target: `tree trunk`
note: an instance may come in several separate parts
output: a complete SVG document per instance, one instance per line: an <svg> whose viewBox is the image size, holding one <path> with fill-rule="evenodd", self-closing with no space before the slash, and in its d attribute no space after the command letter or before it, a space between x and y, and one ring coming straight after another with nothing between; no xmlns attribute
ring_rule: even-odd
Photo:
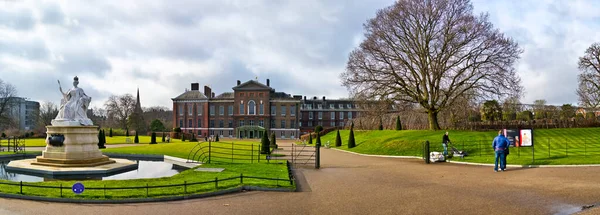
<svg viewBox="0 0 600 215"><path fill-rule="evenodd" d="M438 121L438 112L433 110L429 110L428 113L428 117L430 130L440 130L440 127Z"/></svg>

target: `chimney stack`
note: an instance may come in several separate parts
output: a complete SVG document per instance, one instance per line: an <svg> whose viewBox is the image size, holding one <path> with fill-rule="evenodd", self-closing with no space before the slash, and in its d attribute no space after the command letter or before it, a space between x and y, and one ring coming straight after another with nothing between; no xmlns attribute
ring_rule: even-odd
<svg viewBox="0 0 600 215"><path fill-rule="evenodd" d="M239 80L237 80L237 85L238 87L241 83L241 81Z"/></svg>
<svg viewBox="0 0 600 215"><path fill-rule="evenodd" d="M211 98L214 98L215 97L215 93L213 92L212 91Z"/></svg>
<svg viewBox="0 0 600 215"><path fill-rule="evenodd" d="M198 91L199 89L199 83L192 83L191 86L191 90L193 90Z"/></svg>
<svg viewBox="0 0 600 215"><path fill-rule="evenodd" d="M266 79L266 84L269 88L270 86L270 80L268 79Z"/></svg>
<svg viewBox="0 0 600 215"><path fill-rule="evenodd" d="M304 95L304 101L308 100L307 99L306 95L305 97Z"/></svg>
<svg viewBox="0 0 600 215"><path fill-rule="evenodd" d="M208 98L212 97L211 96L211 88L207 86L204 86L204 95Z"/></svg>
<svg viewBox="0 0 600 215"><path fill-rule="evenodd" d="M327 100L326 99L325 95L324 97L323 95L323 101Z"/></svg>

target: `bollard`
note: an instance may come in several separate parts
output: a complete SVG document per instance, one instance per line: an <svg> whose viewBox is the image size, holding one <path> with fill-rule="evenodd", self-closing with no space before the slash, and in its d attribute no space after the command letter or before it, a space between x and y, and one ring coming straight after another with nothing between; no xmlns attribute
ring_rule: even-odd
<svg viewBox="0 0 600 215"><path fill-rule="evenodd" d="M62 198L63 197L62 192L62 182L60 185L60 197Z"/></svg>
<svg viewBox="0 0 600 215"><path fill-rule="evenodd" d="M322 143L318 142L315 147L315 151L316 155L315 160L315 168L318 169L320 168L320 150L321 144Z"/></svg>
<svg viewBox="0 0 600 215"><path fill-rule="evenodd" d="M20 181L20 194L23 194L22 189L22 181Z"/></svg>
<svg viewBox="0 0 600 215"><path fill-rule="evenodd" d="M148 189L149 191L148 184L147 182L146 187L147 195L146 195L148 198L148 194L149 193Z"/></svg>
<svg viewBox="0 0 600 215"><path fill-rule="evenodd" d="M426 164L430 164L430 145L429 141L426 141L424 144L424 148L423 146L424 152L425 162Z"/></svg>

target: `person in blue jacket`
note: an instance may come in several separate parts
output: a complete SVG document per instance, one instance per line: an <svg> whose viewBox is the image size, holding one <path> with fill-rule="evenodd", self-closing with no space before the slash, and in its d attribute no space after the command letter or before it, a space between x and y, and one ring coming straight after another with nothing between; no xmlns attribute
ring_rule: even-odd
<svg viewBox="0 0 600 215"><path fill-rule="evenodd" d="M495 152L495 164L494 171L497 172L498 170L498 164L500 160L500 165L501 171L505 171L504 170L506 163L505 156L505 151L506 149L509 145L509 140L502 134L502 130L500 130L497 137L495 137L493 141L492 146Z"/></svg>

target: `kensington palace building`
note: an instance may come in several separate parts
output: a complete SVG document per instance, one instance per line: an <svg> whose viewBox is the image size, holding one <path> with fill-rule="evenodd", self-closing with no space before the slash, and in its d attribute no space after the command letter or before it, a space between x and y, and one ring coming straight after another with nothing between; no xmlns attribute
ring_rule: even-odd
<svg viewBox="0 0 600 215"><path fill-rule="evenodd" d="M191 89L172 99L173 103L173 117L174 127L181 128L182 132L194 134L200 137L215 137L213 136L236 138L260 138L264 135L274 133L280 139L294 139L305 133L312 131L318 124L325 128L332 127L344 127L349 121L358 116L359 111L352 100L330 100L313 98L308 100L300 95L292 95L277 91L270 87L270 80L266 79L266 84L253 80L242 83L238 80L236 86L232 88L234 92L227 92L216 95L209 86L203 86L205 91L201 92L198 83L191 83Z"/></svg>

